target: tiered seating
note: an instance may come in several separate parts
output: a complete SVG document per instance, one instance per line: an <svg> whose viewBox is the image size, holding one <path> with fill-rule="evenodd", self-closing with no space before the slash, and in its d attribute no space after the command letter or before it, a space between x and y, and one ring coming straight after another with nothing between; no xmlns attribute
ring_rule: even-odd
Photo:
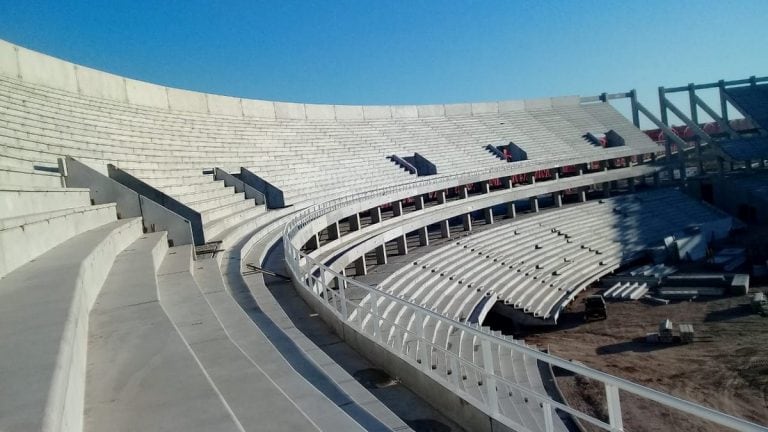
<svg viewBox="0 0 768 432"><path fill-rule="evenodd" d="M208 183L199 178L202 169L218 166L233 172L243 165L283 190L290 204L360 190L368 190L413 179L385 158L391 154L408 155L418 152L436 164L439 174L464 172L484 167L502 167L508 164L489 155L483 146L513 141L527 152L531 161L542 161L560 157L602 159L655 151L655 145L642 134L637 135L629 123L607 104L581 105L575 100L554 107L544 106L499 113L372 120L309 120L263 119L176 112L134 106L76 95L6 78L0 78L0 110L4 119L0 126L0 149L4 155L26 163L22 168L43 164L53 167L57 156L67 155L98 164L111 163L144 176L148 183L168 187ZM614 129L627 136L627 146L608 149L596 148L578 138L586 130ZM176 171L192 173L192 178L178 177L179 185L164 179Z"/></svg>
<svg viewBox="0 0 768 432"><path fill-rule="evenodd" d="M672 189L588 203L507 224L458 241L432 252L416 262L397 271L380 285L381 289L431 308L446 316L466 322L479 306L485 307L474 320L481 322L488 306L481 301L486 297L492 297L537 318L556 321L561 308L590 283L632 259L641 251L687 226L724 218L720 213L691 201Z"/></svg>

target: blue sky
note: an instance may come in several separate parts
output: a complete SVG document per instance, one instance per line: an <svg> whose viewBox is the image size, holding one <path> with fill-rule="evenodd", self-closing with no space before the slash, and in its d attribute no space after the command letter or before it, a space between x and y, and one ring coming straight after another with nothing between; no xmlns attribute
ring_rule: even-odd
<svg viewBox="0 0 768 432"><path fill-rule="evenodd" d="M527 98L573 94L588 95L637 89L643 102L656 106L656 87L768 75L768 1L560 1L281 1L265 2L252 0L186 1L70 1L0 0L0 38L83 65L138 79L181 88L260 99L318 103L375 104L443 103Z"/></svg>

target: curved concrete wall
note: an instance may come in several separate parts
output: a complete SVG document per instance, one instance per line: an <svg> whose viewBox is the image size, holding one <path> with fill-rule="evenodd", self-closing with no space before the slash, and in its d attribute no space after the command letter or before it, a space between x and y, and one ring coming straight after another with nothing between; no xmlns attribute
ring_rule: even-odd
<svg viewBox="0 0 768 432"><path fill-rule="evenodd" d="M172 111L210 114L241 117L275 119L318 120L371 120L378 119L464 116L579 104L579 96L571 96L520 101L508 101L456 104L379 106L303 104L238 98L190 91L157 85L127 78L81 66L14 45L0 39L0 75L56 89L91 97L134 105Z"/></svg>

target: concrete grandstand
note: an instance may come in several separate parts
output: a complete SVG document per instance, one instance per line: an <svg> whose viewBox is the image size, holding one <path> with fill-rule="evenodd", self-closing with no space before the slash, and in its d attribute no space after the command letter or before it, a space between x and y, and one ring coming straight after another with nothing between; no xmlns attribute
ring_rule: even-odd
<svg viewBox="0 0 768 432"><path fill-rule="evenodd" d="M418 399L466 430L565 431L580 423L611 431L623 431L624 395L647 399L723 428L762 432L768 428L551 355L482 325L492 307L523 323L556 325L560 313L590 284L661 243L666 235L693 226L720 239L731 229L732 217L677 190L675 180L687 176L670 148L662 149L607 101L625 96L638 106L634 93L447 105L397 106L314 105L233 98L158 86L86 68L0 41L0 390L0 431L209 430L418 430L400 408L366 386L299 328L307 317L292 316L269 288L270 281L285 277L329 330L366 360L403 383ZM608 408L608 418L593 417L556 398L547 386L546 365L559 367L601 383ZM370 268L437 238L447 245L405 266L374 287L355 280ZM729 95L753 112L764 112L757 91L731 90ZM458 239L478 224L496 224L503 218L509 223ZM282 262L276 271L265 263ZM749 119L764 126L765 117Z"/></svg>

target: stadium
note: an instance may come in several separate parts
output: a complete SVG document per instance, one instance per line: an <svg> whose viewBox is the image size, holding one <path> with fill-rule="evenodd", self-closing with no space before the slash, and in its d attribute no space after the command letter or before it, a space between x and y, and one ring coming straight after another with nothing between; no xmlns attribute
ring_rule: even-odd
<svg viewBox="0 0 768 432"><path fill-rule="evenodd" d="M761 224L768 222L765 165L768 155L768 78L749 78L660 89L661 112L654 113L639 102L635 91L467 104L374 106L302 104L228 97L166 87L94 70L0 40L0 431L136 431L141 430L239 431L456 430L489 431L768 430L765 375L765 320L741 307L766 275ZM708 383L713 400L631 372L663 375L675 362L679 380L686 381L686 357L699 350L745 353L703 372L736 384L736 376L753 376L734 390ZM664 318L689 323L700 332L693 343L634 342ZM606 321L582 323L583 298L596 293L608 300ZM632 369L612 354L643 350ZM607 334L621 342L606 348L601 338ZM698 95L715 90L717 106ZM628 324L638 319L641 330L632 334ZM681 109L675 94L691 104ZM733 331L715 334L716 324ZM654 126L641 130L641 118ZM627 104L624 114L613 103Z"/></svg>

